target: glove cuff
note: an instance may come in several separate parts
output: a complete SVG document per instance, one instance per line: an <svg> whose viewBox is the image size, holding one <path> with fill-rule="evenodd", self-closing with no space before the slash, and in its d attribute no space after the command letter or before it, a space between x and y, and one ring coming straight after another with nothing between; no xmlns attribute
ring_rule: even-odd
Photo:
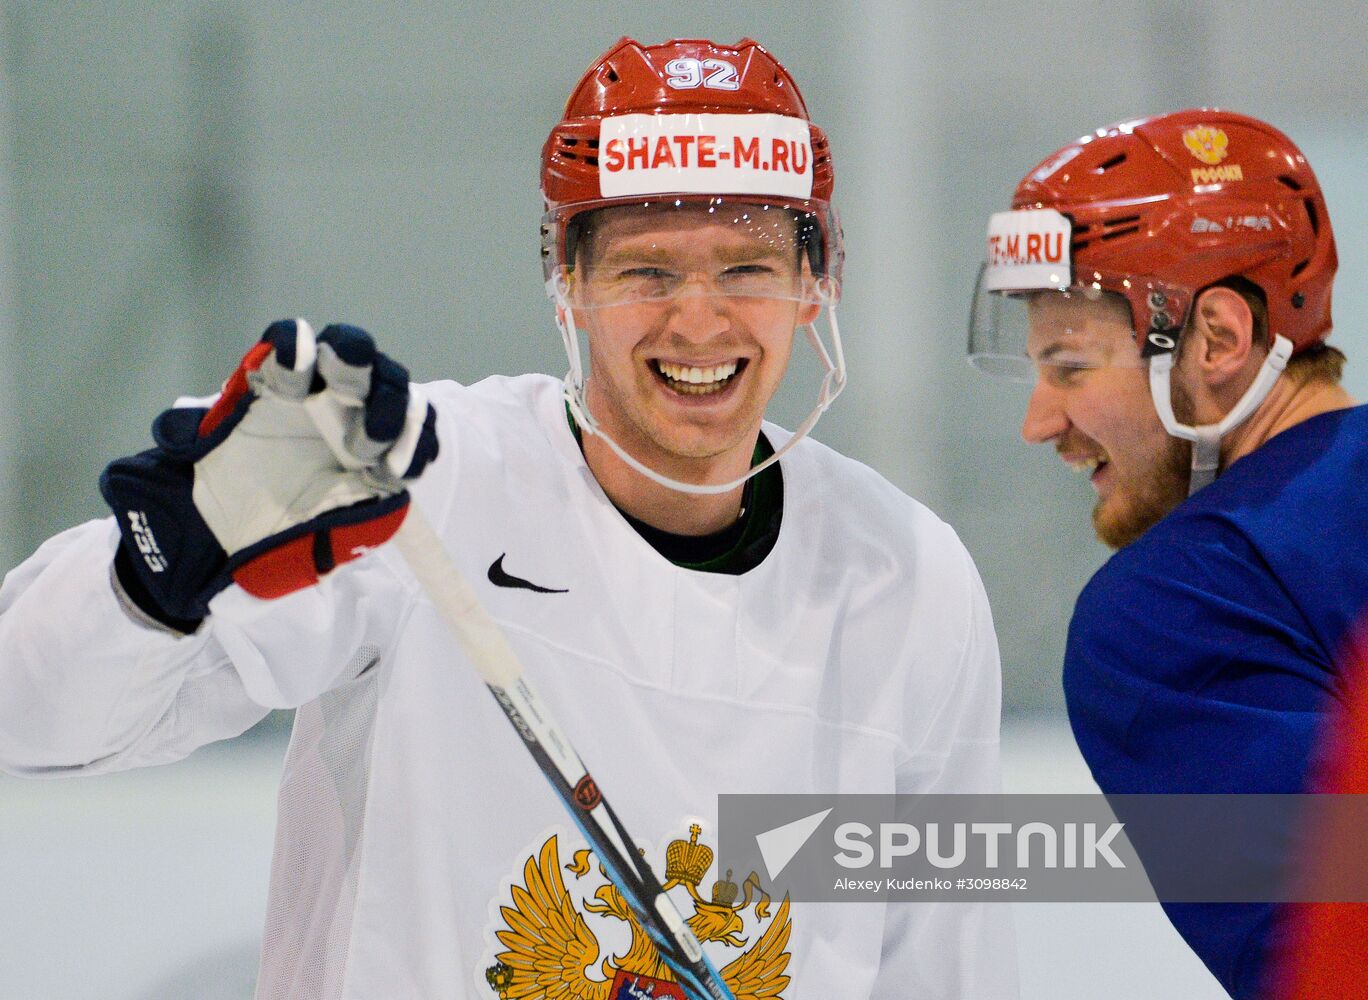
<svg viewBox="0 0 1368 1000"><path fill-rule="evenodd" d="M122 596L143 615L173 631L186 635L195 633L203 622L203 618L189 619L176 617L164 611L141 580L136 570L134 558L129 552L122 539L114 555L113 568L118 587L122 590Z"/></svg>
<svg viewBox="0 0 1368 1000"><path fill-rule="evenodd" d="M126 588L132 598L135 588L143 597L136 605L166 624L199 622L207 615L207 601L231 582L226 570L227 556L194 506L192 494L194 475L193 466L169 457L162 449L154 449L110 463L100 478L100 490L116 517L127 562L119 579L135 579L140 586ZM155 614L147 605L156 606Z"/></svg>

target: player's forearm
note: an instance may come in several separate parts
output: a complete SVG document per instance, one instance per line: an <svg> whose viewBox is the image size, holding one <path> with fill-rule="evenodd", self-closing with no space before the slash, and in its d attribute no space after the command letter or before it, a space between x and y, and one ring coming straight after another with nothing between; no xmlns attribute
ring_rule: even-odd
<svg viewBox="0 0 1368 1000"><path fill-rule="evenodd" d="M184 636L136 620L119 601L110 574L117 533L110 521L87 523L56 536L7 576L0 590L0 767L13 773L31 775L78 769L126 751L149 731L172 704L186 674L205 645L204 637Z"/></svg>

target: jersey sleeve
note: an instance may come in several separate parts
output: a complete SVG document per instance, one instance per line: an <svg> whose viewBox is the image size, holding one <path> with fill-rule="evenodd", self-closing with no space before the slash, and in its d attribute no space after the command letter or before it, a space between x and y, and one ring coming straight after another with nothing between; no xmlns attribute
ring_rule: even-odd
<svg viewBox="0 0 1368 1000"><path fill-rule="evenodd" d="M214 597L208 617L192 635L183 635L153 621L124 598L111 570L119 535L113 518L87 523L54 537L6 577L0 589L0 768L18 775L42 776L109 771L176 760L207 743L239 735L274 708L297 708L355 677L385 655L417 597L416 584L392 545L338 567L317 585L274 601L259 600L233 585ZM447 520L457 427L447 407L437 407L442 453L410 491L438 524Z"/></svg>
<svg viewBox="0 0 1368 1000"><path fill-rule="evenodd" d="M104 772L179 759L200 745L239 734L261 719L269 709L249 700L223 649L208 628L185 637L140 617L136 611L123 605L111 580L112 558L120 537L112 518L87 523L57 535L6 576L0 591L0 769L30 778Z"/></svg>
<svg viewBox="0 0 1368 1000"><path fill-rule="evenodd" d="M23 777L103 772L178 760L200 746L240 734L275 708L295 708L353 677L377 660L401 620L409 592L389 553L377 554L340 568L319 585L277 601L261 601L233 587L211 602L211 613L195 633L185 636L148 619L127 601L112 578L112 558L120 537L112 519L87 523L54 537L7 576L0 590L0 768Z"/></svg>
<svg viewBox="0 0 1368 1000"><path fill-rule="evenodd" d="M1078 745L1101 789L1107 793L1293 793L1302 791L1325 707L1334 685L1332 665L1276 579L1242 541L1213 529L1185 544L1143 541L1117 555L1096 575L1080 597L1070 626L1063 679L1069 716ZM1258 996L1265 958L1280 949L1280 912L1270 904L1163 904L1170 921L1226 989L1236 997Z"/></svg>
<svg viewBox="0 0 1368 1000"><path fill-rule="evenodd" d="M1001 693L1001 672L999 650L987 595L969 554L951 533L952 550L943 561L936 594L927 599L945 604L934 615L947 624L946 642L953 668L945 674L945 684L934 693L938 703L927 731L906 749L897 771L897 791L901 794L980 794L1001 792L999 745ZM950 1000L963 997L979 1000L1003 1000L1019 997L1017 952L1011 905L995 902L888 903L884 930L883 959L873 998L888 1000L912 996ZM907 699L925 699L929 693L922 679L910 676Z"/></svg>

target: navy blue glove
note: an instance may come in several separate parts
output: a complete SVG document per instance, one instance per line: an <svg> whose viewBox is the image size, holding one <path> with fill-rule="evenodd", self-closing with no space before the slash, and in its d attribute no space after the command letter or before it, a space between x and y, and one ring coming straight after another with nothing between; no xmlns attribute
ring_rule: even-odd
<svg viewBox="0 0 1368 1000"><path fill-rule="evenodd" d="M128 596L146 613L179 631L192 631L206 615L209 599L233 582L259 598L279 597L315 583L328 572L390 539L402 522L410 499L404 482L418 476L438 452L434 413L404 368L377 351L370 335L356 326L329 325L316 337L303 319L273 323L214 399L179 401L152 424L156 448L110 463L100 479L101 492L116 516L123 539L114 567Z"/></svg>

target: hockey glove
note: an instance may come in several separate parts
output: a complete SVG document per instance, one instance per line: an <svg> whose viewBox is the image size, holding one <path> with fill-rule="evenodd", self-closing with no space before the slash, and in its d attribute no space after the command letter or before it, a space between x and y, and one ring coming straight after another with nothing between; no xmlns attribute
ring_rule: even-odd
<svg viewBox="0 0 1368 1000"><path fill-rule="evenodd" d="M326 573L390 539L402 523L410 498L403 481L417 477L438 452L434 410L408 381L408 371L378 351L370 335L356 327L333 324L316 335L303 319L275 322L246 356L216 398L179 400L153 422L154 449L110 463L100 479L101 492L115 514L123 538L114 566L127 595L146 613L180 631L193 631L207 614L208 600L233 582L255 596L273 599L312 585Z"/></svg>

